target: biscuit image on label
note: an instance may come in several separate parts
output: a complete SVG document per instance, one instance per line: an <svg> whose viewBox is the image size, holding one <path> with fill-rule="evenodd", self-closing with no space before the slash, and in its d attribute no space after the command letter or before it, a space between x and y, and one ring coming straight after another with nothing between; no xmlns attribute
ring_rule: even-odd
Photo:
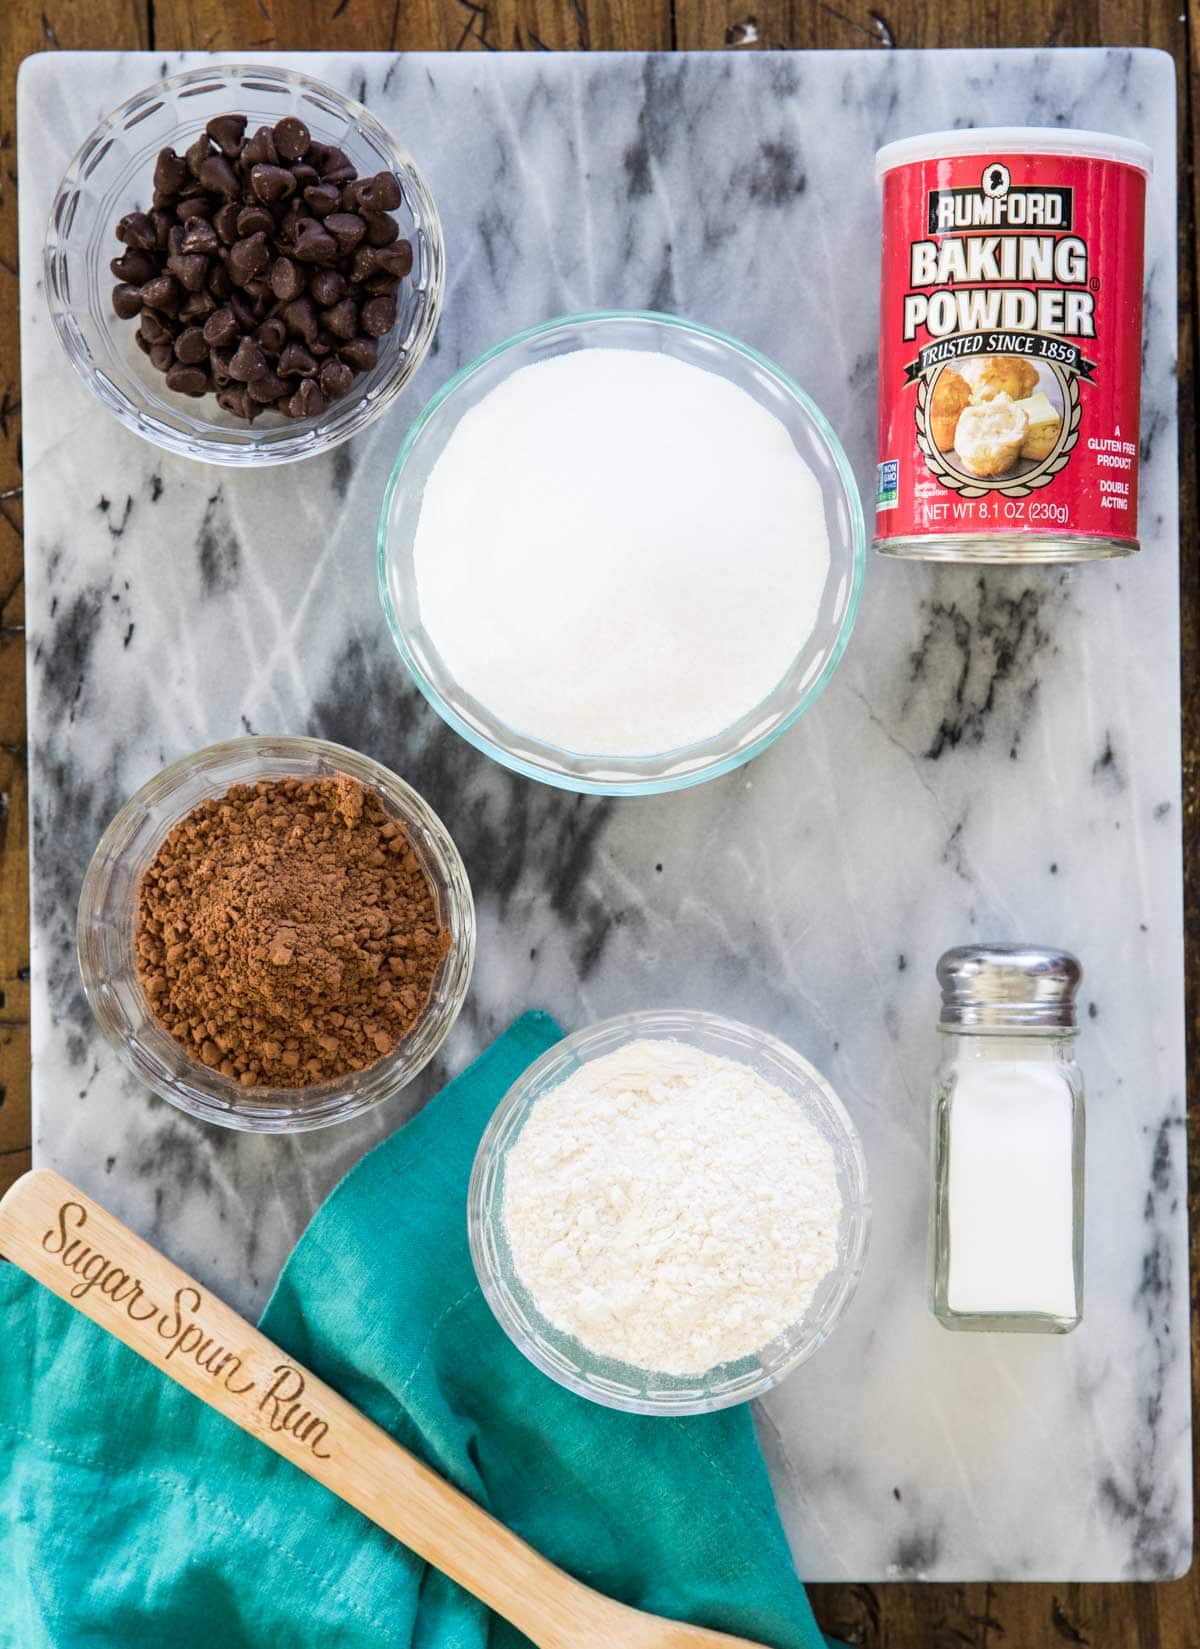
<svg viewBox="0 0 1200 1649"><path fill-rule="evenodd" d="M962 468L970 475L981 478L991 478L1005 475L1017 461L1028 432L1027 414L1004 394L994 399L968 407L960 414L956 434L956 448Z"/></svg>
<svg viewBox="0 0 1200 1649"><path fill-rule="evenodd" d="M960 373L947 366L938 376L930 399L930 432L934 443L942 452L954 448L959 415L971 402L970 387Z"/></svg>
<svg viewBox="0 0 1200 1649"><path fill-rule="evenodd" d="M1018 356L997 355L978 357L964 364L961 371L970 387L972 401L977 404L993 400L1002 395L1008 397L1015 402L1031 395L1037 389L1039 380L1037 367L1028 359Z"/></svg>
<svg viewBox="0 0 1200 1649"><path fill-rule="evenodd" d="M1054 407L1044 392L1040 390L1027 398L1014 402L1015 406L1025 413L1027 421L1027 432L1019 454L1023 459L1040 461L1048 457L1058 439L1063 417Z"/></svg>

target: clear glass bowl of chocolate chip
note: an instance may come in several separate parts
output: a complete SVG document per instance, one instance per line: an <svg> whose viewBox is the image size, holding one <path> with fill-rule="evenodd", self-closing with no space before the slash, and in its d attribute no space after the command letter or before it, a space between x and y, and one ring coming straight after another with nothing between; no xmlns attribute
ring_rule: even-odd
<svg viewBox="0 0 1200 1649"><path fill-rule="evenodd" d="M340 444L381 414L421 365L436 328L444 290L444 245L436 206L412 159L366 108L326 85L287 69L227 63L184 72L147 87L100 123L73 160L54 198L44 252L45 283L52 322L71 362L90 390L121 422L158 446L197 459L227 465L275 464L306 458Z"/></svg>
<svg viewBox="0 0 1200 1649"><path fill-rule="evenodd" d="M207 747L160 771L125 804L101 838L84 879L77 919L78 957L84 989L102 1033L134 1076L184 1112L235 1130L276 1133L309 1130L345 1120L394 1096L434 1058L459 1015L472 971L476 934L472 895L463 862L444 824L416 791L380 764L336 744L302 737L252 736Z"/></svg>

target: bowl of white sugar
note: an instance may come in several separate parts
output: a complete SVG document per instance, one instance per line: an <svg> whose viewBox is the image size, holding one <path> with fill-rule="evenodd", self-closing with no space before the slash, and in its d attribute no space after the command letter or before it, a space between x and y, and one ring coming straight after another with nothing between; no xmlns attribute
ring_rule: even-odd
<svg viewBox="0 0 1200 1649"><path fill-rule="evenodd" d="M464 368L430 402L407 435L387 487L377 540L381 597L393 638L418 687L441 716L464 737L508 768L566 789L603 794L653 794L717 777L762 752L814 703L828 683L850 638L863 579L865 534L860 497L842 446L820 410L782 370L750 347L706 327L665 314L607 312L556 319L509 339Z"/></svg>
<svg viewBox="0 0 1200 1649"><path fill-rule="evenodd" d="M487 1128L475 1159L467 1204L471 1253L482 1290L500 1325L518 1348L553 1380L600 1404L649 1416L709 1412L760 1396L822 1346L850 1303L865 1261L870 1214L866 1163L855 1125L827 1081L791 1047L763 1032L717 1015L677 1010L629 1013L567 1037L532 1065L505 1096Z"/></svg>

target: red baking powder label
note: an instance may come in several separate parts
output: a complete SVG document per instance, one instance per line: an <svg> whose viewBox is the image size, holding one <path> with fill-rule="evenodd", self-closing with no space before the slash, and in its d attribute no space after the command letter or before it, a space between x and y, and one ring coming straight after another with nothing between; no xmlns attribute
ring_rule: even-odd
<svg viewBox="0 0 1200 1649"><path fill-rule="evenodd" d="M1009 152L916 161L891 168L884 176L877 543L917 539L963 538L993 541L1011 535L1108 539L1136 548L1138 451L1145 176L1134 166L1099 158Z"/></svg>

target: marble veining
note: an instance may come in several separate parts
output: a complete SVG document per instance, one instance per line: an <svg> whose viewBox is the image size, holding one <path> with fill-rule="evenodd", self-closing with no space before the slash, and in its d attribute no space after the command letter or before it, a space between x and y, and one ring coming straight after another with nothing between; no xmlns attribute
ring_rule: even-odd
<svg viewBox="0 0 1200 1649"><path fill-rule="evenodd" d="M574 1027L636 1004L717 1008L783 1034L827 1072L862 1128L874 1185L874 1244L858 1298L831 1343L760 1407L761 1431L800 1571L807 1579L1159 1578L1187 1567L1191 1539L1179 785L1173 80L1168 58L1143 51L822 54L818 55L304 57L296 65L357 94L401 136L427 174L446 221L449 272L446 317L419 379L381 422L327 459L252 475L162 456L101 412L75 380L49 328L38 273L45 214L59 174L100 115L186 57L46 54L26 63L19 92L32 799L36 1151L244 1309L260 1307L289 1246L336 1179L524 1007L540 1005ZM825 408L871 495L879 224L871 156L883 139L963 122L1084 125L1139 136L1155 149L1147 275L1141 558L1122 564L986 572L872 561L857 631L840 672L817 709L749 769L676 797L620 802L571 797L508 775L446 730L407 682L383 628L372 569L376 510L407 421L458 366L512 330L565 311L609 305L666 307L731 330L781 361ZM360 1123L297 1139L255 1139L193 1124L127 1079L95 1033L79 987L72 942L78 884L101 829L125 797L167 760L240 730L312 732L352 744L396 768L429 797L460 842L479 901L480 960L466 1010L436 1065L413 1090ZM937 1058L935 957L970 937L1023 937L1070 946L1087 966L1080 1056L1089 1085L1086 1321L1069 1340L950 1336L925 1308L928 1090Z"/></svg>

